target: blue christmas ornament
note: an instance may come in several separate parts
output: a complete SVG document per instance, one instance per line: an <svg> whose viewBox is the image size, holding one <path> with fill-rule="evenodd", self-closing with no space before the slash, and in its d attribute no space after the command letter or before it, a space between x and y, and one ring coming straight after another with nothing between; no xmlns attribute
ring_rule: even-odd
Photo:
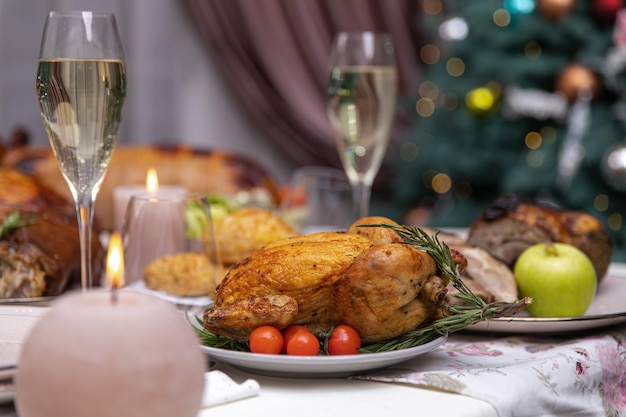
<svg viewBox="0 0 626 417"><path fill-rule="evenodd" d="M523 14L528 14L534 11L535 5L535 0L504 0L504 8L512 15L520 13Z"/></svg>

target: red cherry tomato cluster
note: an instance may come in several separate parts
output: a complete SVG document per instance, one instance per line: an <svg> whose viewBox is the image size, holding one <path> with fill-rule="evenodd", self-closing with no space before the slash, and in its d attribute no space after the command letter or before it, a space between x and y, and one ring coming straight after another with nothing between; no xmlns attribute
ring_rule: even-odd
<svg viewBox="0 0 626 417"><path fill-rule="evenodd" d="M252 331L249 337L249 343L250 351L254 353L262 353L273 354L286 353L287 355L308 356L314 356L318 355L321 347L320 342L317 336L313 334L311 330L305 326L299 325L293 325L288 327L282 332L273 326L265 325L257 328ZM358 354L361 346L361 340L359 335L353 327L346 325L339 325L332 330L325 344L326 351L330 355L339 355Z"/></svg>

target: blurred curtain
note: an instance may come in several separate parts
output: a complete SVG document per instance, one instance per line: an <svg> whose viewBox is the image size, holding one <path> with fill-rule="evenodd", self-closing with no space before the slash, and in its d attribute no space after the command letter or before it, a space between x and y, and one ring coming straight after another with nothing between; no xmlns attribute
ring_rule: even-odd
<svg viewBox="0 0 626 417"><path fill-rule="evenodd" d="M416 92L418 81L418 54L416 18L422 1L413 0L182 0L187 6L207 47L244 106L261 129L301 165L317 164L341 167L335 144L335 140L326 116L325 97L327 74L327 61L332 39L337 31L369 31L390 32L394 39L399 70L401 95Z"/></svg>

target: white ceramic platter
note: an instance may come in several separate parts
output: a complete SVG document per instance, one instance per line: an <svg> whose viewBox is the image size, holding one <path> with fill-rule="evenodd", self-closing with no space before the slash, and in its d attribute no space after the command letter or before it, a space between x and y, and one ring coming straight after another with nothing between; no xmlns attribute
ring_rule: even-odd
<svg viewBox="0 0 626 417"><path fill-rule="evenodd" d="M174 304L179 307L183 308L204 307L212 304L212 299L207 296L201 296L185 297L169 294L162 291L156 291L148 288L142 280L140 280L132 283L125 287L126 290L130 290L161 298Z"/></svg>
<svg viewBox="0 0 626 417"><path fill-rule="evenodd" d="M523 313L512 318L501 318L477 323L465 330L472 331L506 333L555 333L576 332L601 328L626 322L626 263L612 263L607 274L600 283L595 298L585 315L580 317L550 318L535 318Z"/></svg>
<svg viewBox="0 0 626 417"><path fill-rule="evenodd" d="M281 377L296 378L332 378L347 377L383 369L390 366L425 354L435 349L444 343L448 337L443 336L429 343L415 347L396 351L387 352L350 355L326 356L295 356L251 353L201 346L202 350L208 355L209 359L223 362L250 373Z"/></svg>

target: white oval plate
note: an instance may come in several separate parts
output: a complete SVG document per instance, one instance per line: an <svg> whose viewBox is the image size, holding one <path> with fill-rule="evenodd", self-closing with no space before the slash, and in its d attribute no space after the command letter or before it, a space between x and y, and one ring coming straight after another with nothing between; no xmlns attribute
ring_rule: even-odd
<svg viewBox="0 0 626 417"><path fill-rule="evenodd" d="M376 353L365 353L353 355L323 356L290 356L282 354L277 355L271 354L261 354L201 346L202 350L208 355L210 359L223 362L250 373L273 376L295 378L332 378L347 377L383 369L392 365L420 356L437 348L447 340L447 336L442 336L429 343L411 348L395 351Z"/></svg>
<svg viewBox="0 0 626 417"><path fill-rule="evenodd" d="M505 333L562 333L596 329L626 322L626 301L623 297L626 293L626 263L612 263L607 274L600 283L595 297L587 312L583 316L577 317L551 318L535 318L523 313L511 318L501 318L480 322L467 328L468 331Z"/></svg>
<svg viewBox="0 0 626 417"><path fill-rule="evenodd" d="M190 296L186 297L169 294L162 291L158 291L148 288L142 280L138 280L126 286L125 289L134 291L161 298L183 308L202 307L208 306L212 303L212 299L207 296Z"/></svg>

